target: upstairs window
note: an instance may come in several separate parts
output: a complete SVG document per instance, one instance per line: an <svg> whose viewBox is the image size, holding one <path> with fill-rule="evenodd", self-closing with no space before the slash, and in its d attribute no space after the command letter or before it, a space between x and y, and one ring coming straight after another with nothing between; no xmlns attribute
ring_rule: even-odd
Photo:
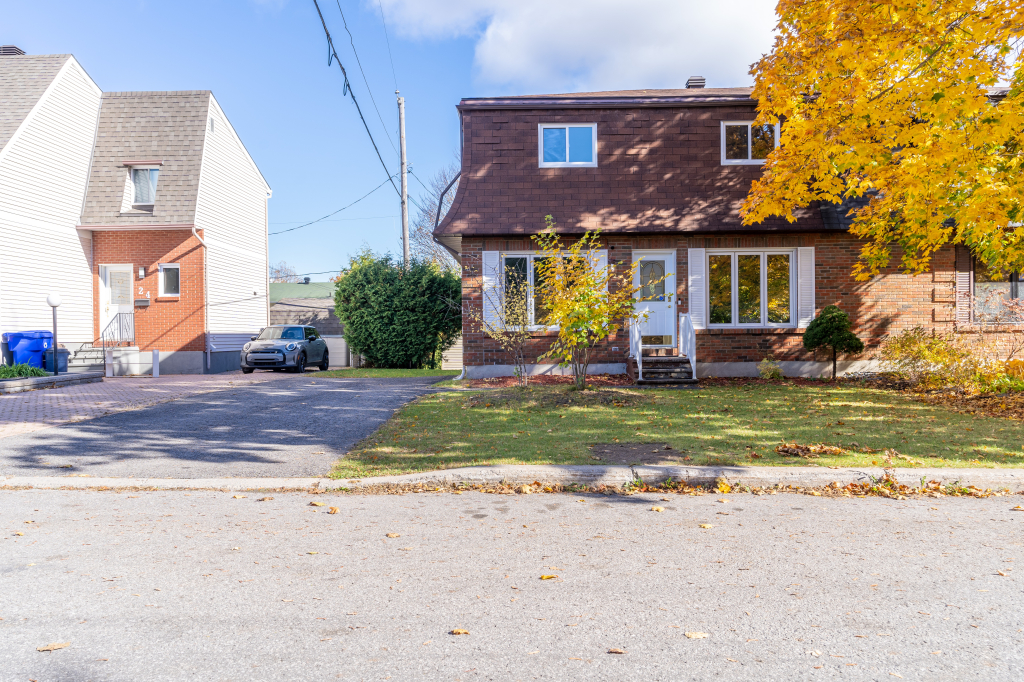
<svg viewBox="0 0 1024 682"><path fill-rule="evenodd" d="M133 197L132 204L133 208L144 208L152 209L154 203L159 173L159 169L153 168L131 168L132 195Z"/></svg>
<svg viewBox="0 0 1024 682"><path fill-rule="evenodd" d="M749 121L726 121L721 123L721 164L726 165L746 165L763 164L768 155L779 143L778 127L772 124L754 125Z"/></svg>
<svg viewBox="0 0 1024 682"><path fill-rule="evenodd" d="M597 123L592 124L540 124L538 129L539 137L539 167L596 167Z"/></svg>

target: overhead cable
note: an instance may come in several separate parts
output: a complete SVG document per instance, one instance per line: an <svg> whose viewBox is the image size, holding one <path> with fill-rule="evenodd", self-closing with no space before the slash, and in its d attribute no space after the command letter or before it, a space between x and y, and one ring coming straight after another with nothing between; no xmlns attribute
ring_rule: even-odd
<svg viewBox="0 0 1024 682"><path fill-rule="evenodd" d="M292 231L320 222L358 203L375 192L390 181L393 183L394 174L372 190L349 204L333 212L322 217L295 227L275 232L268 233L274 235Z"/></svg>

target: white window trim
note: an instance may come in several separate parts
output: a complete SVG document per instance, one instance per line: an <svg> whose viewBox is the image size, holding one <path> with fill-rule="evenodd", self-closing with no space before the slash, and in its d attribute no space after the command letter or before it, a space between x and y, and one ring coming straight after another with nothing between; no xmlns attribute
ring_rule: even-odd
<svg viewBox="0 0 1024 682"><path fill-rule="evenodd" d="M720 153L722 165L763 165L766 159L750 159L752 138L750 131L750 127L754 122L750 120L745 121L722 121L720 125ZM726 126L737 126L739 125L746 125L748 129L747 142L747 159L726 159ZM777 121L773 124L774 134L774 145L776 149L780 146L780 127Z"/></svg>
<svg viewBox="0 0 1024 682"><path fill-rule="evenodd" d="M794 329L798 327L797 312L797 249L707 249L705 255L705 304L707 329L749 328L779 328ZM761 323L738 323L738 259L739 255L761 255ZM767 315L767 255L786 254L790 257L789 265L790 283L790 323L769 323ZM733 322L728 324L710 322L711 306L710 257L718 255L731 255L731 297Z"/></svg>
<svg viewBox="0 0 1024 682"><path fill-rule="evenodd" d="M137 210L140 208L143 210L154 208L155 202L143 203L137 203L134 201L135 191L135 185L133 175L133 170L155 170L162 171L162 165L150 164L148 165L132 165L128 166L128 181L127 183L130 188L130 202L131 208ZM159 178L158 183L159 186Z"/></svg>
<svg viewBox="0 0 1024 682"><path fill-rule="evenodd" d="M597 123L573 123L544 123L538 124L538 162L540 168L579 167L598 167ZM544 162L544 141L543 130L551 128L568 128L571 127L590 127L592 131L592 140L593 162ZM566 133L566 157L568 160L568 133Z"/></svg>
<svg viewBox="0 0 1024 682"><path fill-rule="evenodd" d="M180 297L182 285L180 267L180 263L159 263L158 282L158 295L161 297ZM177 269L178 271L179 293L166 293L164 290L164 280L163 273L165 269Z"/></svg>

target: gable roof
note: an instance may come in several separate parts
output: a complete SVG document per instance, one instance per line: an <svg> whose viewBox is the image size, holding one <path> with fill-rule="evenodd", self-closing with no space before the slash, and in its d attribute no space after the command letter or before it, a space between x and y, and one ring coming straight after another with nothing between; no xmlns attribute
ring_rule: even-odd
<svg viewBox="0 0 1024 682"><path fill-rule="evenodd" d="M0 149L4 148L66 62L72 55L0 55Z"/></svg>
<svg viewBox="0 0 1024 682"><path fill-rule="evenodd" d="M170 91L166 92L112 92L103 94L89 183L81 221L81 225L192 224L194 220L211 93L207 91ZM122 200L128 169L124 161L161 160L157 199L152 212L121 212Z"/></svg>

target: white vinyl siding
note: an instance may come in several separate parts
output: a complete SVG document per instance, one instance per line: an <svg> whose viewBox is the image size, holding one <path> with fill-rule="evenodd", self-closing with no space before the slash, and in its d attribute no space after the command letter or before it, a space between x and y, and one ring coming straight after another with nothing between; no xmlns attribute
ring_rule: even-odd
<svg viewBox="0 0 1024 682"><path fill-rule="evenodd" d="M197 201L195 223L206 243L206 283L208 331L212 333L254 333L268 324L268 263L266 225L266 213L269 188L215 99L211 95L209 116L215 123L212 133L207 126Z"/></svg>
<svg viewBox="0 0 1024 682"><path fill-rule="evenodd" d="M59 292L64 301L58 310L59 340L63 342L89 342L94 340L91 266L92 242L90 233L76 229L82 209L102 92L74 59L70 57L6 146L0 152L0 306L0 332L52 328L52 310L45 302L49 292Z"/></svg>

